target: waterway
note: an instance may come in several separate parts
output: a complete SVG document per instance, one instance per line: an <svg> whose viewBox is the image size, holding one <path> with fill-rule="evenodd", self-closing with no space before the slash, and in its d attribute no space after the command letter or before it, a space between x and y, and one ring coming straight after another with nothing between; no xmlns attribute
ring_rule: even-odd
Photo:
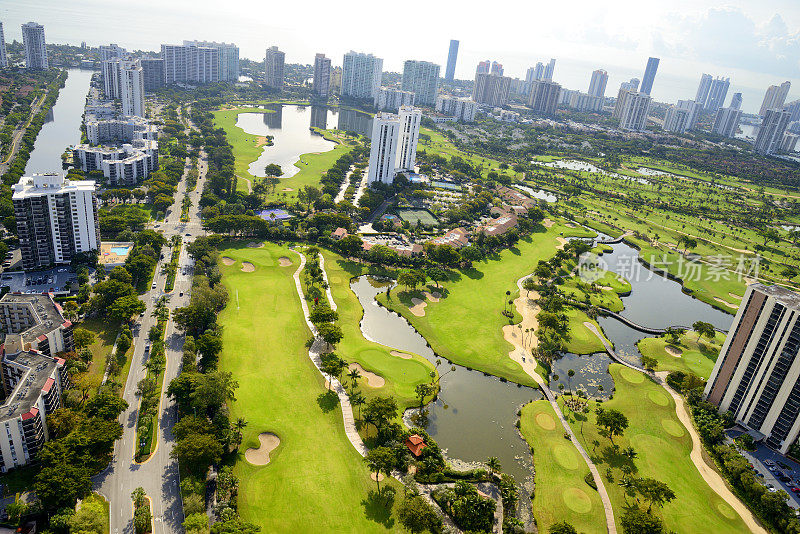
<svg viewBox="0 0 800 534"><path fill-rule="evenodd" d="M67 147L80 142L80 127L84 110L86 96L89 90L91 78L94 72L80 69L68 69L68 76L55 104L48 114L46 120L39 133L25 169L26 174L53 172L61 171L62 166L61 156Z"/></svg>

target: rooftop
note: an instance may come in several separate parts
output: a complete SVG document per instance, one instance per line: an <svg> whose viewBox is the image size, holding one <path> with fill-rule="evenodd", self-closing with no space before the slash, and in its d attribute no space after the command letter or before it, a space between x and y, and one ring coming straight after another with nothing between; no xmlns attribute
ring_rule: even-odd
<svg viewBox="0 0 800 534"><path fill-rule="evenodd" d="M94 191L96 188L96 182L92 180L83 180L77 181L66 180L63 173L46 173L21 177L18 183L12 186L13 192L12 199L21 199L32 196L39 196L52 193L63 193L75 191Z"/></svg>
<svg viewBox="0 0 800 534"><path fill-rule="evenodd" d="M31 412L31 415L36 415L34 405L43 390L48 390L52 385L50 378L55 369L62 360L46 356L37 352L21 352L17 354L8 354L7 346L3 345L3 350L7 352L4 357L4 364L23 368L23 373L8 397L0 407L0 421L21 417L26 418L25 414Z"/></svg>
<svg viewBox="0 0 800 534"><path fill-rule="evenodd" d="M61 309L59 305L55 303L49 294L29 294L9 293L0 298L0 306L11 303L21 303L29 305L32 314L36 321L36 325L22 332L5 332L6 334L21 334L21 341L25 343L31 343L38 338L50 332L59 327L66 322L61 313ZM7 335L8 338L13 336ZM6 343L10 341L7 339Z"/></svg>
<svg viewBox="0 0 800 534"><path fill-rule="evenodd" d="M753 284L753 289L761 292L769 296L773 297L786 307L799 311L800 311L800 293L795 292L784 287L776 285L767 286L763 284Z"/></svg>

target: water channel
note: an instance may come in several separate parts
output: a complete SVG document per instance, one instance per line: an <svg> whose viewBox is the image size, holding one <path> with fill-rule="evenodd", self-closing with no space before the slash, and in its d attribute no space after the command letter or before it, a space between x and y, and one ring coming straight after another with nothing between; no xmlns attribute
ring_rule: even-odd
<svg viewBox="0 0 800 534"><path fill-rule="evenodd" d="M94 71L77 69L68 69L68 76L64 86L60 91L56 102L49 112L36 140L34 147L26 166L25 174L29 175L34 173L57 172L62 170L62 163L61 156L67 147L80 142L80 129L86 98Z"/></svg>

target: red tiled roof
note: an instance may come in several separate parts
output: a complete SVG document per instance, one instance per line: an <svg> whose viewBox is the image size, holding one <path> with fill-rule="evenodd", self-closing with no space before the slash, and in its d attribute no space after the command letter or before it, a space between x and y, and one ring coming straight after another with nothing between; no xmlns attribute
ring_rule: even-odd
<svg viewBox="0 0 800 534"><path fill-rule="evenodd" d="M21 416L22 420L26 420L31 419L37 416L39 412L38 408L33 407L30 411L26 413Z"/></svg>
<svg viewBox="0 0 800 534"><path fill-rule="evenodd" d="M412 434L405 442L405 444L414 456L419 456L426 445L424 442L422 437L416 434Z"/></svg>
<svg viewBox="0 0 800 534"><path fill-rule="evenodd" d="M53 378L48 378L43 387L42 388L42 392L47 393L49 393L51 389L55 382Z"/></svg>

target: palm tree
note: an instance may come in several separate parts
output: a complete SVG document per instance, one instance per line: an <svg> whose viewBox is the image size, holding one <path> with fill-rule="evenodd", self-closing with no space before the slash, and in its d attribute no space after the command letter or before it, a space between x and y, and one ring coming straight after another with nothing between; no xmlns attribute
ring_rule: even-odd
<svg viewBox="0 0 800 534"><path fill-rule="evenodd" d="M360 419L361 414L360 413L360 407L366 403L365 398L361 392L356 392L351 398L351 405L358 407L358 418Z"/></svg>
<svg viewBox="0 0 800 534"><path fill-rule="evenodd" d="M487 459L486 465L489 469L491 474L495 474L501 470L501 465L497 457L492 456Z"/></svg>
<svg viewBox="0 0 800 534"><path fill-rule="evenodd" d="M570 394L570 396L572 396L571 383L571 378L575 375L575 371L573 369L569 369L568 372L568 382Z"/></svg>
<svg viewBox="0 0 800 534"><path fill-rule="evenodd" d="M362 376L357 368L353 367L347 374L348 377L351 381L352 386L355 387L357 384L357 380Z"/></svg>

